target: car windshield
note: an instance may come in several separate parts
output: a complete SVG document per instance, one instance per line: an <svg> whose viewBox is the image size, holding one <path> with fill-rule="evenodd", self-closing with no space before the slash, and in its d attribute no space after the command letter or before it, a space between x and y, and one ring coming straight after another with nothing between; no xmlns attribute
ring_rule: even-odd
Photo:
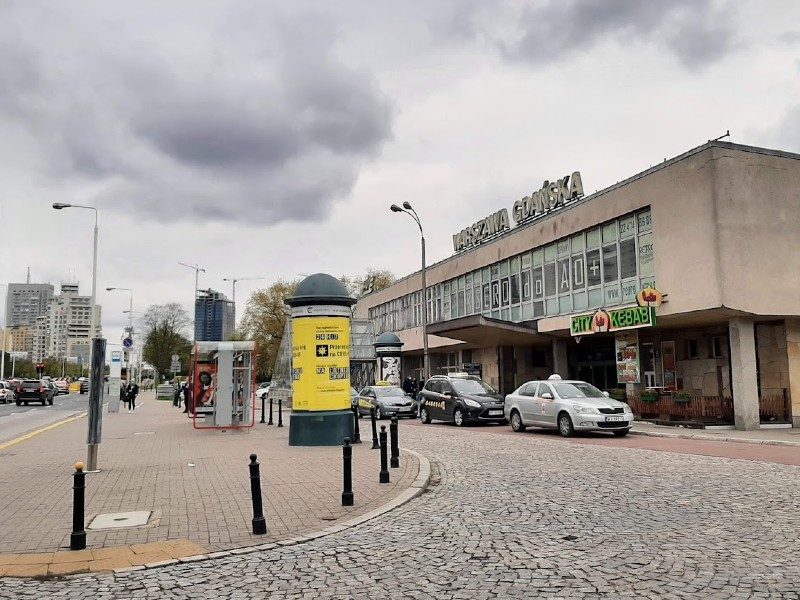
<svg viewBox="0 0 800 600"><path fill-rule="evenodd" d="M573 383L558 383L553 385L559 397L566 399L583 398L605 398L605 395L598 389L589 383L581 382Z"/></svg>
<svg viewBox="0 0 800 600"><path fill-rule="evenodd" d="M457 392L465 394L483 395L496 394L495 390L489 385L478 379L457 379L453 378L451 381L453 386Z"/></svg>
<svg viewBox="0 0 800 600"><path fill-rule="evenodd" d="M377 396L382 397L401 397L405 395L402 389L398 387L374 387Z"/></svg>

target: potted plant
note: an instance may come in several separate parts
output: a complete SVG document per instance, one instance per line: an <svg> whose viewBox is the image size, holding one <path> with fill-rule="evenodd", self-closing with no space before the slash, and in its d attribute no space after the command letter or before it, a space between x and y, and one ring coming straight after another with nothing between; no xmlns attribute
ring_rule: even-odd
<svg viewBox="0 0 800 600"><path fill-rule="evenodd" d="M692 397L689 393L682 391L676 391L672 396L673 400L678 403L686 403L690 402Z"/></svg>
<svg viewBox="0 0 800 600"><path fill-rule="evenodd" d="M643 390L640 394L639 399L643 402L650 402L650 403L658 401L658 395L657 391L653 390Z"/></svg>
<svg viewBox="0 0 800 600"><path fill-rule="evenodd" d="M615 388L610 390L609 391L609 396L613 399L624 402L628 401L627 400L627 394L625 388Z"/></svg>

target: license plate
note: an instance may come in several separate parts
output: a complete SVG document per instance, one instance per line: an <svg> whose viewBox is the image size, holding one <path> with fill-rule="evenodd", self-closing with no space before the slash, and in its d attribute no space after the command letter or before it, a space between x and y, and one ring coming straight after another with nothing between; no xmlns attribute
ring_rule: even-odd
<svg viewBox="0 0 800 600"><path fill-rule="evenodd" d="M503 415L503 411L501 410L490 410L488 414L490 415L488 416L499 416Z"/></svg>
<svg viewBox="0 0 800 600"><path fill-rule="evenodd" d="M606 418L606 422L612 421L611 422L619 421L623 421L625 417L621 416L607 416Z"/></svg>

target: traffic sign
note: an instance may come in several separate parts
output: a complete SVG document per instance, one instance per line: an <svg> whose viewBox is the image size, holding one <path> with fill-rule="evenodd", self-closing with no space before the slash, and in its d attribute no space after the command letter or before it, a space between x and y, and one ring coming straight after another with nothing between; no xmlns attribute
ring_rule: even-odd
<svg viewBox="0 0 800 600"><path fill-rule="evenodd" d="M125 348L131 348L133 345L133 340L131 337L128 337L124 338L122 343Z"/></svg>
<svg viewBox="0 0 800 600"><path fill-rule="evenodd" d="M171 360L174 361L178 361L180 360L180 356L178 354L174 354L171 356Z"/></svg>

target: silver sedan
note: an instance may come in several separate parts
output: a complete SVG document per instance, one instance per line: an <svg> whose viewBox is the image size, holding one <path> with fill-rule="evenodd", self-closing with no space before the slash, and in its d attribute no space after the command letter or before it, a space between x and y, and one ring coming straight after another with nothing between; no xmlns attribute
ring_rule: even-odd
<svg viewBox="0 0 800 600"><path fill-rule="evenodd" d="M573 436L576 431L609 431L619 437L627 435L632 425L634 417L630 408L626 403L609 398L607 392L602 392L587 382L572 380L562 380L555 374L546 381L532 381L524 384L505 398L504 413L515 432L523 431L529 426L558 429L561 435L565 437Z"/></svg>

